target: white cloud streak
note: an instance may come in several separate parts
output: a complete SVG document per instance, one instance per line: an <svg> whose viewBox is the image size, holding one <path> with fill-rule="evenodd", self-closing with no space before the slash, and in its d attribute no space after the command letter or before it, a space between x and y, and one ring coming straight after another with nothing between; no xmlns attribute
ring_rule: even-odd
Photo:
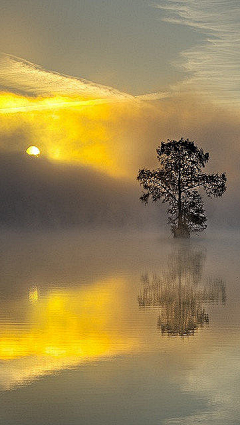
<svg viewBox="0 0 240 425"><path fill-rule="evenodd" d="M186 80L170 87L164 92L144 94L140 96L133 96L110 87L97 84L87 80L73 77L46 70L36 65L19 58L4 54L0 59L0 84L4 90L10 90L30 95L43 96L54 95L74 97L78 97L77 102L81 101L112 102L133 100L138 101L151 101L186 93L195 93L205 99L217 102L223 105L239 107L240 99L240 59L239 55L240 45L240 0L159 0L159 4L153 6L163 11L162 20L174 24L178 24L190 27L205 36L205 41L196 45L192 48L181 52L179 57L174 64L186 72ZM72 102L74 107L74 98Z"/></svg>
<svg viewBox="0 0 240 425"><path fill-rule="evenodd" d="M162 0L160 4L154 6L163 10L164 15L163 20L170 23L184 25L193 28L206 36L206 40L201 44L199 44L181 53L179 61L174 64L181 67L187 73L188 77L184 82L171 88L175 91L194 91L201 95L224 104L239 106L240 100L240 59L239 55L240 45L240 0Z"/></svg>
<svg viewBox="0 0 240 425"><path fill-rule="evenodd" d="M82 79L60 74L56 72L46 70L37 65L20 58L5 54L2 54L0 58L0 84L2 89L13 90L29 95L46 96L52 95L65 96L75 96L84 100L98 100L102 99L111 100L132 100L135 98L128 94L121 92L110 87L98 84Z"/></svg>
<svg viewBox="0 0 240 425"><path fill-rule="evenodd" d="M89 106L107 103L130 102L132 101L136 103L143 101L149 101L169 97L169 92L152 93L135 96L122 92L111 87L99 84L83 79L70 76L47 70L26 60L17 57L2 53L0 56L0 90L8 92L12 92L21 94L25 96L48 97L68 97L67 104L61 101L50 102L51 104L42 102L37 104L7 107L7 108L0 107L0 114L12 113L28 111L41 110L52 108L57 109L68 107Z"/></svg>

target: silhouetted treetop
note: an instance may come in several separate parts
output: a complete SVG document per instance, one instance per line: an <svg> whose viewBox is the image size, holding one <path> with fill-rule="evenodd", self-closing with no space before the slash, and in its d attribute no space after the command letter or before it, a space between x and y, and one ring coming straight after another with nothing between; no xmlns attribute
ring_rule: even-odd
<svg viewBox="0 0 240 425"><path fill-rule="evenodd" d="M202 171L209 159L209 153L204 153L203 149L197 147L192 141L181 139L179 141L171 140L161 143L161 146L157 148L157 157L161 167L152 171L146 168L139 170L137 178L145 191L140 198L146 205L151 197L153 202L160 199L163 203L167 202L169 205L168 213L170 222L174 236L181 237L188 237L191 231L200 231L205 229L207 220L203 206L202 198L198 192L199 188L203 187L208 197L220 197L226 191L226 173L221 173L207 174Z"/></svg>

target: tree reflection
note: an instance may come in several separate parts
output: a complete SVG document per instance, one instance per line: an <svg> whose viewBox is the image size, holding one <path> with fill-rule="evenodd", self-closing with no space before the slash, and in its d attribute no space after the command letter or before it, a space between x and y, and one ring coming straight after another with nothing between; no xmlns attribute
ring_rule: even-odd
<svg viewBox="0 0 240 425"><path fill-rule="evenodd" d="M176 249L168 258L168 267L159 275L154 275L150 277L149 274L142 276L142 286L138 298L139 307L160 307L160 314L158 320L158 326L162 333L174 336L186 336L193 335L197 329L209 323L209 317L203 306L207 303L225 303L226 299L225 283L219 278L209 278L203 279L203 268L205 260L205 255L203 251L191 248L189 244L185 245L183 244Z"/></svg>

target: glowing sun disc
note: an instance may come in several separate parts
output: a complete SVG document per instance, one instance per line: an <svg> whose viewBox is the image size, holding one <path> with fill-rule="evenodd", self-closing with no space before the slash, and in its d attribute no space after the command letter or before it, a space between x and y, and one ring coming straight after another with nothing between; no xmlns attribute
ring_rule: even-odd
<svg viewBox="0 0 240 425"><path fill-rule="evenodd" d="M39 156L40 154L40 150L35 146L31 146L27 148L26 152L28 155L35 156Z"/></svg>

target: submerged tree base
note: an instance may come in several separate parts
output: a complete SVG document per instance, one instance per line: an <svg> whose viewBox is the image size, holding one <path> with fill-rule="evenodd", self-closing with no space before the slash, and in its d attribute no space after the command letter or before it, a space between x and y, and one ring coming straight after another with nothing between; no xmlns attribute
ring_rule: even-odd
<svg viewBox="0 0 240 425"><path fill-rule="evenodd" d="M190 233L187 225L181 224L183 225L178 226L177 228L173 229L173 232L174 238L190 238Z"/></svg>

